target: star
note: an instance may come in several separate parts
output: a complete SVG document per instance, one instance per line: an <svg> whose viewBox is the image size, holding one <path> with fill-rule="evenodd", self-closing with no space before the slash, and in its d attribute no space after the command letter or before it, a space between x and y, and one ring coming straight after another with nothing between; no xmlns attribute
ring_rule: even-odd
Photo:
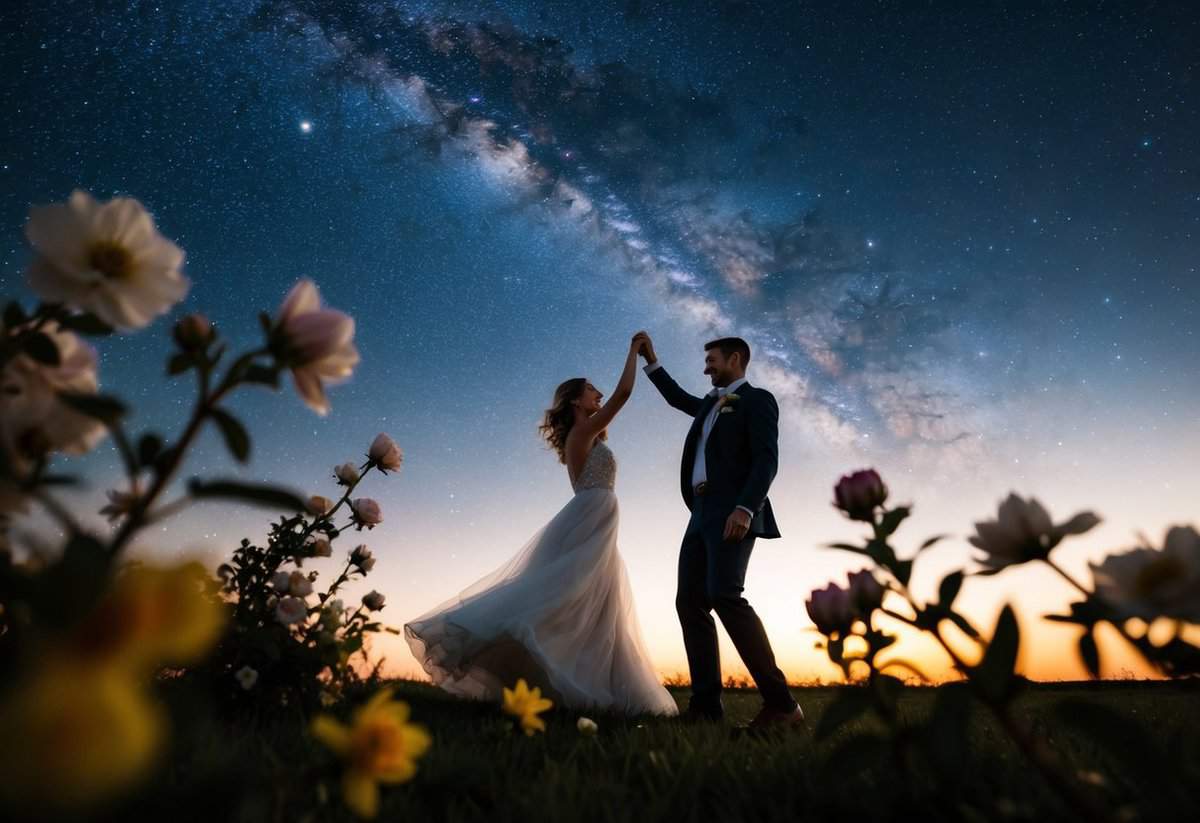
<svg viewBox="0 0 1200 823"><path fill-rule="evenodd" d="M299 124L300 132L307 134L312 132L313 126L312 122L308 120L302 120Z"/></svg>

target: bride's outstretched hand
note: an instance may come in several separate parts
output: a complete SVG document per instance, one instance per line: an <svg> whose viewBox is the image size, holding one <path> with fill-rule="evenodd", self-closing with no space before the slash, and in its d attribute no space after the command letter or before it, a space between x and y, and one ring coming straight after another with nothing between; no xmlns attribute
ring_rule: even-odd
<svg viewBox="0 0 1200 823"><path fill-rule="evenodd" d="M646 331L639 331L633 338L631 345L636 347L639 354L645 359L647 363L654 363L657 359L653 347L652 340Z"/></svg>

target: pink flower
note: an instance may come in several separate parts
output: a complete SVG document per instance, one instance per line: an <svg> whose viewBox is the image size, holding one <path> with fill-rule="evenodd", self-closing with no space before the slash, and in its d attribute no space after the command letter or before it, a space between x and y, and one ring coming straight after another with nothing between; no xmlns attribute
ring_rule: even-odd
<svg viewBox="0 0 1200 823"><path fill-rule="evenodd" d="M368 455L369 459L383 472L392 471L398 471L401 465L403 457L402 451L390 436L381 432L371 444Z"/></svg>
<svg viewBox="0 0 1200 823"><path fill-rule="evenodd" d="M873 523L875 509L884 503L888 495L887 487L874 469L866 469L842 476L835 487L835 506L847 514L852 519Z"/></svg>
<svg viewBox="0 0 1200 823"><path fill-rule="evenodd" d="M328 512L333 507L333 501L326 497L319 495L312 495L308 501L308 510L313 516L318 517Z"/></svg>
<svg viewBox="0 0 1200 823"><path fill-rule="evenodd" d="M289 292L281 306L272 335L272 345L280 360L291 370L297 391L306 404L321 416L327 415L330 407L324 390L324 384L349 378L360 357L353 344L355 326L353 318L339 311L321 308L319 294L315 285L309 278L297 282Z"/></svg>
<svg viewBox="0 0 1200 823"><path fill-rule="evenodd" d="M352 517L359 531L363 527L370 529L382 522L383 518L381 507L375 500L368 498L358 498L351 501Z"/></svg>
<svg viewBox="0 0 1200 823"><path fill-rule="evenodd" d="M865 619L876 609L881 606L884 593L884 589L871 572L867 568L849 575L849 595L852 606L857 615Z"/></svg>
<svg viewBox="0 0 1200 823"><path fill-rule="evenodd" d="M805 605L809 616L819 631L826 635L849 632L854 618L849 591L831 582L827 587L813 591Z"/></svg>
<svg viewBox="0 0 1200 823"><path fill-rule="evenodd" d="M975 522L976 534L968 538L969 542L985 552L978 560L991 574L1011 565L1047 558L1051 550L1068 535L1082 534L1101 522L1099 517L1089 511L1077 513L1068 521L1055 525L1046 509L1033 497L1025 501L1013 492L999 506L997 520Z"/></svg>
<svg viewBox="0 0 1200 823"><path fill-rule="evenodd" d="M339 485L349 486L359 479L358 472L355 463L347 462L335 467L334 474L337 479Z"/></svg>
<svg viewBox="0 0 1200 823"><path fill-rule="evenodd" d="M289 576L288 589L293 596L300 598L306 597L312 593L313 587L311 580L301 572L297 571L293 571Z"/></svg>
<svg viewBox="0 0 1200 823"><path fill-rule="evenodd" d="M351 551L350 562L359 568L364 574L368 572L373 568L375 561L369 548L365 544L361 544Z"/></svg>

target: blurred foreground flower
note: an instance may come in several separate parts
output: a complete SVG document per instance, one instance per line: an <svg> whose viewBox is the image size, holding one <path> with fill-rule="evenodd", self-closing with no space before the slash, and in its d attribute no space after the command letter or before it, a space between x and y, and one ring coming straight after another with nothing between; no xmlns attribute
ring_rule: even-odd
<svg viewBox="0 0 1200 823"><path fill-rule="evenodd" d="M47 323L38 331L54 349L55 364L39 361L25 353L18 353L5 363L0 374L0 443L15 474L26 474L35 461L54 451L76 454L86 453L105 435L103 423L69 407L58 396L59 391L74 394L96 394L98 389L96 350L74 333L61 329L54 323ZM19 335L28 329L23 324L10 331Z"/></svg>
<svg viewBox="0 0 1200 823"><path fill-rule="evenodd" d="M879 474L873 469L866 469L842 476L835 487L835 506L847 514L852 519L873 523L875 509L882 505L887 499L888 491Z"/></svg>
<svg viewBox="0 0 1200 823"><path fill-rule="evenodd" d="M321 307L319 293L312 280L305 278L297 282L284 299L271 334L271 344L281 364L291 369L294 383L298 393L307 405L320 415L326 415L330 408L324 389L326 383L348 378L360 358L353 344L355 325L353 318L340 311Z"/></svg>
<svg viewBox="0 0 1200 823"><path fill-rule="evenodd" d="M385 596L377 591L373 590L362 597L362 603L368 610L373 611L381 610L384 606L385 600Z"/></svg>
<svg viewBox="0 0 1200 823"><path fill-rule="evenodd" d="M827 587L813 591L805 605L810 618L820 633L827 635L838 633L844 634L850 630L854 620L854 614L850 591L831 582Z"/></svg>
<svg viewBox="0 0 1200 823"><path fill-rule="evenodd" d="M536 731L545 731L545 723L538 715L553 707L553 701L547 698L543 698L539 687L529 688L524 678L520 678L513 689L505 687L503 691L503 711L517 718L526 735L531 736Z"/></svg>
<svg viewBox="0 0 1200 823"><path fill-rule="evenodd" d="M225 606L203 593L202 586L206 572L200 564L191 562L174 567L160 568L138 564L131 567L118 577L80 633L74 649L83 658L146 671L165 663L184 664L198 661L217 641L225 621Z"/></svg>
<svg viewBox="0 0 1200 823"><path fill-rule="evenodd" d="M164 738L165 720L161 710L146 694L133 673L113 666L95 667L57 660L44 666L3 698L0 712L0 796L11 806L44 812L75 809L100 801L133 785L152 768Z"/></svg>
<svg viewBox="0 0 1200 823"><path fill-rule="evenodd" d="M325 514L333 507L333 501L327 497L319 495L312 495L308 501L307 508L310 514L317 517Z"/></svg>
<svg viewBox="0 0 1200 823"><path fill-rule="evenodd" d="M577 721L577 728L579 732L585 736L594 736L598 731L598 726L595 721L585 717L580 717Z"/></svg>
<svg viewBox="0 0 1200 823"><path fill-rule="evenodd" d="M345 803L354 813L367 818L376 817L379 805L379 783L403 783L411 779L417 771L416 761L431 747L432 739L423 727L409 722L409 707L404 701L392 701L393 690L389 688L378 693L366 704L355 711L350 725L346 726L329 715L317 715L311 722L310 733L341 758L345 765L342 781L342 790Z"/></svg>
<svg viewBox="0 0 1200 823"><path fill-rule="evenodd" d="M259 676L257 670L245 664L234 674L235 678L243 689L248 691L256 685Z"/></svg>
<svg viewBox="0 0 1200 823"><path fill-rule="evenodd" d="M1139 547L1123 553L1111 555L1098 564L1090 563L1097 595L1113 605L1128 617L1137 617L1149 622L1159 617L1166 617L1200 624L1200 535L1193 527L1175 526L1168 530L1161 550L1150 547Z"/></svg>
<svg viewBox="0 0 1200 823"><path fill-rule="evenodd" d="M1013 492L999 506L997 520L974 523L977 534L968 538L970 543L985 552L977 561L986 567L984 574L995 573L1009 566L1048 558L1050 553L1066 536L1082 534L1099 524L1100 518L1090 511L1077 513L1068 521L1054 526L1046 509L1033 497L1025 501Z"/></svg>
<svg viewBox="0 0 1200 823"><path fill-rule="evenodd" d="M875 609L879 608L882 604L884 589L870 570L864 569L848 575L850 602L856 615L866 620Z"/></svg>
<svg viewBox="0 0 1200 823"><path fill-rule="evenodd" d="M36 253L28 274L29 286L47 302L60 302L91 312L115 328L136 329L148 325L156 316L165 313L185 296L191 283L179 272L185 256L182 250L158 233L151 217L138 200L121 196L100 204L86 192L75 189L67 203L32 207L25 232Z"/></svg>

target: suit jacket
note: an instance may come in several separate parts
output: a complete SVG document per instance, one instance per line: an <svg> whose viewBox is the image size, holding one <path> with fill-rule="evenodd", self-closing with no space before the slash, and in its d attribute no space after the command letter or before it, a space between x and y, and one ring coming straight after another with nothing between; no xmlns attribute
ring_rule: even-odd
<svg viewBox="0 0 1200 823"><path fill-rule="evenodd" d="M767 492L778 468L778 405L770 391L751 386L747 381L735 393L740 399L725 406L717 416L705 446L707 486L706 498L716 505L708 507L722 523L737 506L742 506L755 513L751 520L750 534L767 539L780 537ZM670 377L665 368L659 367L648 374L668 404L692 417L693 422L685 440L680 470L682 497L691 511L695 496L691 481L696 452L705 419L716 402L716 398L694 396L684 390Z"/></svg>

